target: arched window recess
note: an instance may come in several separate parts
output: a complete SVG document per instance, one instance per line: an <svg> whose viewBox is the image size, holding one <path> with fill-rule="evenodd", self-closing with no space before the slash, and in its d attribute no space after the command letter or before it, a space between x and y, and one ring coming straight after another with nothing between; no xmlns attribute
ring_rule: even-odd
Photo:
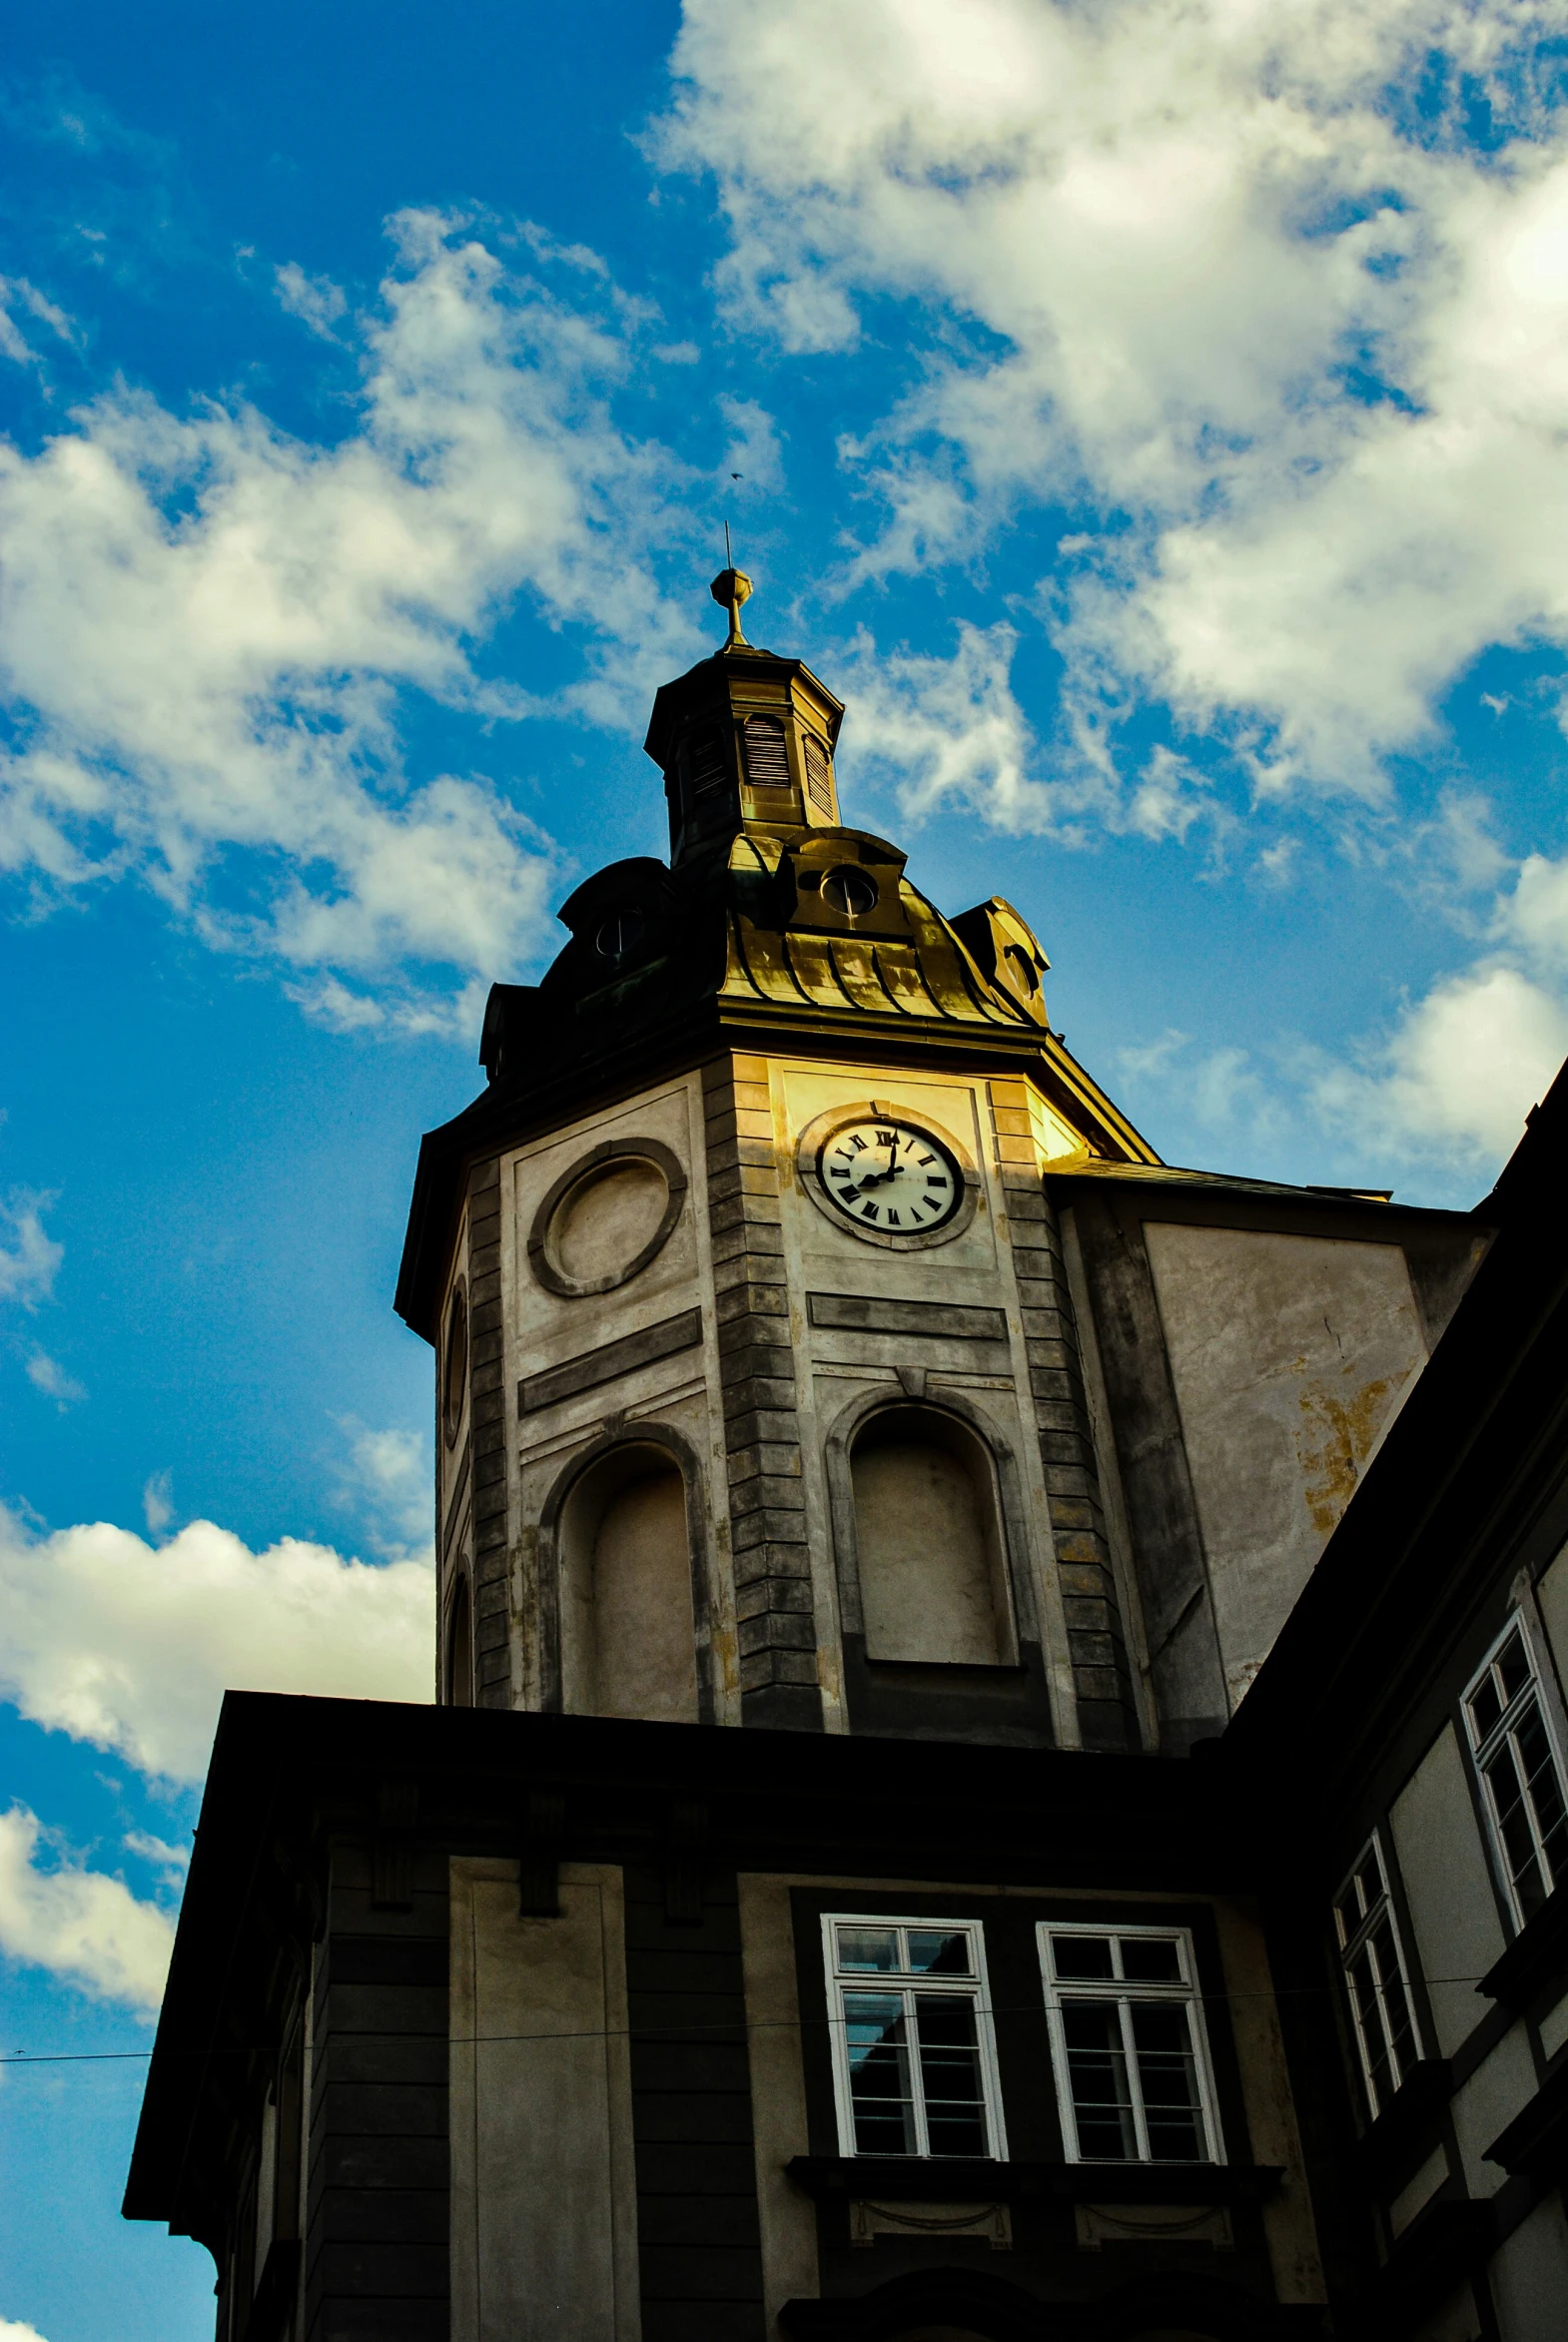
<svg viewBox="0 0 1568 2342"><path fill-rule="evenodd" d="M666 1426L639 1423L598 1441L574 1458L551 1489L540 1516L540 1646L543 1707L558 1712L678 1722L713 1722L714 1712L710 1643L705 1515L698 1461L687 1441Z"/></svg>
<svg viewBox="0 0 1568 2342"><path fill-rule="evenodd" d="M882 1386L852 1400L833 1425L826 1446L847 1695L852 1729L876 1733L1049 1745L1054 1736L1028 1561L1029 1537L1016 1459L996 1427L968 1398L908 1373L897 1390Z"/></svg>
<svg viewBox="0 0 1568 2342"><path fill-rule="evenodd" d="M459 1564L447 1606L442 1661L442 1687L445 1705L467 1707L474 1705L474 1669L471 1597L467 1569Z"/></svg>

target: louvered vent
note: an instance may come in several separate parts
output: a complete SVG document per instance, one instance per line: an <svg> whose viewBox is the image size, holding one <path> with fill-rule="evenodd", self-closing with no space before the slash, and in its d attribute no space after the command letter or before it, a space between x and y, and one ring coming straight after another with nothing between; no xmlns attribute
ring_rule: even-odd
<svg viewBox="0 0 1568 2342"><path fill-rule="evenodd" d="M804 738L805 769L808 793L816 808L826 814L834 812L831 765L825 747L814 735L807 733Z"/></svg>
<svg viewBox="0 0 1568 2342"><path fill-rule="evenodd" d="M694 735L687 749L688 793L694 807L704 804L725 787L728 777L726 770L722 736L718 730L709 728Z"/></svg>
<svg viewBox="0 0 1568 2342"><path fill-rule="evenodd" d="M790 784L784 728L779 720L768 716L754 715L746 719L744 727L745 762L748 780L753 787L787 791Z"/></svg>

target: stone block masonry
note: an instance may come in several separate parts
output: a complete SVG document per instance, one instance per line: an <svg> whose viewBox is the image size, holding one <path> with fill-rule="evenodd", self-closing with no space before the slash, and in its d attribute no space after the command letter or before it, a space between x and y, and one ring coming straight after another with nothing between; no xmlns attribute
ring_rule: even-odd
<svg viewBox="0 0 1568 2342"><path fill-rule="evenodd" d="M501 1190L499 1158L491 1158L474 1167L468 1184L469 1373L472 1452L475 1693L477 1705L506 1709L510 1704L506 1435L501 1277Z"/></svg>
<svg viewBox="0 0 1568 2342"><path fill-rule="evenodd" d="M781 1222L780 1184L766 1064L762 1059L726 1055L703 1069L708 1195L743 1724L820 1731L823 1723L814 1620L813 1588Z"/></svg>
<svg viewBox="0 0 1568 2342"><path fill-rule="evenodd" d="M1136 1750L1140 1744L1134 1690L1107 1531L1077 1327L1057 1217L1044 1188L1028 1084L994 1080L989 1086L999 1165L1021 1304L1036 1424L1067 1627L1081 1740L1085 1748L1106 1751Z"/></svg>

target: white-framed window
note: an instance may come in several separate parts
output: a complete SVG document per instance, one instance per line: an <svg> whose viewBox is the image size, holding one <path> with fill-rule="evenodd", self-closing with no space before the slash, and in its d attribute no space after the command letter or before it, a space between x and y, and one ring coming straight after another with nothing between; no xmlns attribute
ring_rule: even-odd
<svg viewBox="0 0 1568 2342"><path fill-rule="evenodd" d="M1518 1925L1521 1929L1568 1873L1568 1808L1565 1804L1562 1766L1542 1699L1535 1661L1521 1617L1513 1615L1465 1693L1463 1703L1467 1731L1500 1872Z"/></svg>
<svg viewBox="0 0 1568 2342"><path fill-rule="evenodd" d="M1373 1833L1334 1899L1334 1918L1339 1950L1370 2112L1375 2118L1421 2055L1420 2038L1401 1945L1389 1897L1385 1864L1378 1836Z"/></svg>
<svg viewBox="0 0 1568 2342"><path fill-rule="evenodd" d="M822 1918L841 2153L901 2157L1006 2157L1006 2147L981 1923L971 1921L829 1914Z"/></svg>
<svg viewBox="0 0 1568 2342"><path fill-rule="evenodd" d="M1038 1931L1064 2139L1070 2161L1221 2163L1224 2159L1190 1936L1185 1928L1047 1922Z"/></svg>

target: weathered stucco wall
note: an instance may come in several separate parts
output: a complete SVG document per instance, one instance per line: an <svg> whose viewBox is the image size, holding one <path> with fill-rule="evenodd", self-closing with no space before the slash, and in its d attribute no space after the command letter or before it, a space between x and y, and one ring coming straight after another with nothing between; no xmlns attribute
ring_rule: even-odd
<svg viewBox="0 0 1568 2342"><path fill-rule="evenodd" d="M786 2176L790 2159L810 2152L789 1881L742 1874L737 1881L747 2013L753 2132L767 2335L776 2342L778 2311L792 2297L814 2298L819 2289L816 2209L811 2199Z"/></svg>
<svg viewBox="0 0 1568 2342"><path fill-rule="evenodd" d="M1551 1648L1560 1686L1568 1687L1568 1547L1555 1558L1536 1584L1536 1598Z"/></svg>
<svg viewBox="0 0 1568 2342"><path fill-rule="evenodd" d="M1426 1979L1437 2034L1436 2053L1448 2056L1468 2035L1486 2009L1473 1986L1506 1949L1465 1775L1465 1761L1452 1728L1445 1727L1391 1807L1391 1827L1416 1939L1414 1948Z"/></svg>
<svg viewBox="0 0 1568 2342"><path fill-rule="evenodd" d="M451 1862L450 2077L451 2165L451 2329L453 2342L639 2342L640 2311L621 1872L610 1867L564 1865L558 1919L519 1919L517 1864L459 1857Z"/></svg>
<svg viewBox="0 0 1568 2342"><path fill-rule="evenodd" d="M1397 1245L1150 1221L1145 1230L1202 1538L1227 1695L1232 1710L1260 1666L1356 1486L1361 1471L1427 1354L1403 1253Z"/></svg>

